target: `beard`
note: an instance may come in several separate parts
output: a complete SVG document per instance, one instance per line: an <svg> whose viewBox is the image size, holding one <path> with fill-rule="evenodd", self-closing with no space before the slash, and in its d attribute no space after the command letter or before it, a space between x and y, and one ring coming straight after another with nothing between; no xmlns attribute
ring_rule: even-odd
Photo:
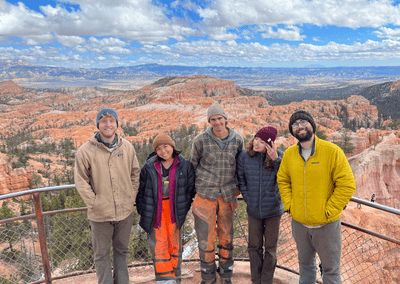
<svg viewBox="0 0 400 284"><path fill-rule="evenodd" d="M313 132L311 130L307 129L305 134L301 135L301 136L297 133L295 134L295 138L296 138L300 141L298 142L303 142L310 141L313 135Z"/></svg>

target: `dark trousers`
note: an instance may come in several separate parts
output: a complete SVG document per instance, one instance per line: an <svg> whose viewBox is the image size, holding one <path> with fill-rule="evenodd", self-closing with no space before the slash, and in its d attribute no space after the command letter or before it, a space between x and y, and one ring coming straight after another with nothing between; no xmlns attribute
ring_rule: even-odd
<svg viewBox="0 0 400 284"><path fill-rule="evenodd" d="M278 216L270 218L256 218L248 215L248 224L249 238L248 251L250 260L251 278L252 282L256 284L272 284L277 261L276 251L279 233L279 229L281 216Z"/></svg>

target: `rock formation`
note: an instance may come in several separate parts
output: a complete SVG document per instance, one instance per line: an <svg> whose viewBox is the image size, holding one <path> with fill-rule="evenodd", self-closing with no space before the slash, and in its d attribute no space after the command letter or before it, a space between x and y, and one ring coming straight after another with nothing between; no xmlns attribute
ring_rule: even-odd
<svg viewBox="0 0 400 284"><path fill-rule="evenodd" d="M369 148L359 154L349 158L349 162L352 168L356 181L357 190L354 196L369 200L372 194L376 194L376 202L394 207L400 199L400 150L399 139L393 133L388 136L383 137L383 141L377 145Z"/></svg>
<svg viewBox="0 0 400 284"><path fill-rule="evenodd" d="M10 193L29 189L32 177L32 171L30 168L24 169L25 168L12 169L4 159L0 158L0 195L6 194Z"/></svg>
<svg viewBox="0 0 400 284"><path fill-rule="evenodd" d="M372 102L382 114L386 117L396 118L400 118L399 108L398 108L400 101L400 80L393 82L387 82L380 84L374 85L366 88L359 92L358 95L362 96Z"/></svg>

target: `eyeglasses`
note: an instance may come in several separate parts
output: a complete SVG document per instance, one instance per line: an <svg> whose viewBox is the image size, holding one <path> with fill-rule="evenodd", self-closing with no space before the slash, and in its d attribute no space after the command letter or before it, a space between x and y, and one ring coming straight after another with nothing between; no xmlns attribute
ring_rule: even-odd
<svg viewBox="0 0 400 284"><path fill-rule="evenodd" d="M307 120L299 120L301 121L297 123L297 122L292 124L292 128L293 130L296 129L301 125L301 126L305 126L308 122Z"/></svg>

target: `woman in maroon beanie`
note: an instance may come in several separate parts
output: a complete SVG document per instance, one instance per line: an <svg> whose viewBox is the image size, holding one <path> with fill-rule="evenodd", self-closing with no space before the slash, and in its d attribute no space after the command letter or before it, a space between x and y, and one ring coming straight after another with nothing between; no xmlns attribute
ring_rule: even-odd
<svg viewBox="0 0 400 284"><path fill-rule="evenodd" d="M239 189L242 194L244 199L247 204L249 241L248 248L250 263L252 283L257 284L273 283L273 278L277 260L276 253L281 215L284 213L283 207L277 183L277 175L283 155L283 151L276 149L274 144L277 134L277 130L273 127L269 126L260 129L249 142L246 147L246 151L242 151L239 156L237 162L237 175L239 183Z"/></svg>

